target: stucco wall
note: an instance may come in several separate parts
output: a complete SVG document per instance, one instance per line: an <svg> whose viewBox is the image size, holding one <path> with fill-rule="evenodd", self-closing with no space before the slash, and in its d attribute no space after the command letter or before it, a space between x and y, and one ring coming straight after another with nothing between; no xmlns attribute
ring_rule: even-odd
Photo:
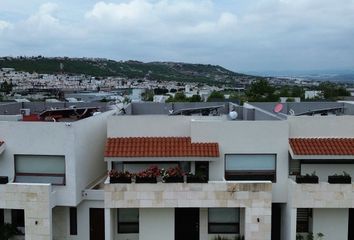
<svg viewBox="0 0 354 240"><path fill-rule="evenodd" d="M77 190L76 193L76 203L74 206L82 200L82 191L90 184L106 173L107 169L104 160L104 150L107 134L107 118L112 115L114 111L110 111L108 112L102 113L93 117L87 118L73 123L74 133L74 143L73 147L75 148L75 172L73 177L75 177Z"/></svg>
<svg viewBox="0 0 354 240"><path fill-rule="evenodd" d="M198 121L196 120L191 122L191 133L192 141L198 142L209 141L213 142L214 141L219 143L220 156L220 160L212 162L209 164L210 180L222 180L224 177L224 154L277 154L276 164L277 176L277 182L273 184L273 202L287 202L288 154L288 124L284 121Z"/></svg>
<svg viewBox="0 0 354 240"><path fill-rule="evenodd" d="M353 137L354 128L353 119L354 121L354 116L313 116L291 117L290 115L288 119L290 127L289 136L292 137Z"/></svg>
<svg viewBox="0 0 354 240"><path fill-rule="evenodd" d="M164 209L160 209L144 208L139 210L139 240L159 240L174 239L174 209Z"/></svg>
<svg viewBox="0 0 354 240"><path fill-rule="evenodd" d="M316 237L316 233L324 233L324 239L341 240L348 240L348 219L349 213L348 209L313 209L313 232Z"/></svg>

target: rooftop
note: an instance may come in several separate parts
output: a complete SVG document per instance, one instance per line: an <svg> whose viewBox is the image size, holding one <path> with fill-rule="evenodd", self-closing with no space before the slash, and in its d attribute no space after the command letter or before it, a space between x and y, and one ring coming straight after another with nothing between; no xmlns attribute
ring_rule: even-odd
<svg viewBox="0 0 354 240"><path fill-rule="evenodd" d="M106 144L105 153L105 157L219 157L219 152L218 143L192 143L191 138L189 137L119 137L117 138L108 138Z"/></svg>
<svg viewBox="0 0 354 240"><path fill-rule="evenodd" d="M290 138L289 142L291 149L294 155L354 155L354 138Z"/></svg>

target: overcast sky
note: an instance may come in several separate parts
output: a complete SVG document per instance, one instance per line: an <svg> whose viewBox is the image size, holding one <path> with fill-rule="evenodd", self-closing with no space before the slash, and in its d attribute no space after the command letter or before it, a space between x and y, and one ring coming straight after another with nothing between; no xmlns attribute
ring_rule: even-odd
<svg viewBox="0 0 354 240"><path fill-rule="evenodd" d="M109 1L81 0L0 0L0 55L27 55L90 57L102 57L117 60L164 61L180 61L185 62L218 64L233 70L242 72L251 71L317 70L354 69L354 0L113 0Z"/></svg>

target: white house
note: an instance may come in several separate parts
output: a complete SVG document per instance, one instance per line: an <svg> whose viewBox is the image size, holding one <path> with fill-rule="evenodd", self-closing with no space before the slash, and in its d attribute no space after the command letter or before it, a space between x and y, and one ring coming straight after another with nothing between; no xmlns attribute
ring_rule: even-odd
<svg viewBox="0 0 354 240"><path fill-rule="evenodd" d="M269 240L286 240L305 239L312 234L319 239L354 240L353 184L351 180L347 183L332 184L328 182L328 176L345 172L353 177L354 171L354 105L346 103L290 103L284 103L280 111L273 111L276 103L249 103L243 107L227 103L177 103L173 104L155 103L133 103L119 113L107 112L70 123L54 122L0 122L0 138L3 142L0 147L0 176L9 176L9 183L0 185L0 210L0 222L11 222L24 231L26 239L154 240L176 239L211 240L221 236L226 239ZM142 176L161 172L156 169L185 172L189 175L182 178L170 178L166 175L150 179L151 183L140 183L148 180ZM106 171L129 172L138 175L124 183L106 176ZM315 171L319 183L300 183L306 174L312 175ZM237 112L237 119L232 118L227 114L231 111ZM348 180L337 176L336 181ZM143 171L152 166L149 172ZM15 221L24 219L20 224Z"/></svg>

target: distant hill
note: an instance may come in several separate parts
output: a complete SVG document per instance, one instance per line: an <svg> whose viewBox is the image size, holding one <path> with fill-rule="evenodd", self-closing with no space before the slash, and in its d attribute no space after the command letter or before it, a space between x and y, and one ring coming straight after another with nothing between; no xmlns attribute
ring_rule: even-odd
<svg viewBox="0 0 354 240"><path fill-rule="evenodd" d="M263 78L250 75L236 73L220 66L200 64L179 63L171 62L153 62L145 63L137 61L117 61L102 59L74 58L46 58L42 57L20 58L14 58L4 57L0 59L0 68L14 68L18 71L32 72L52 74L62 73L73 74L83 74L98 77L115 76L124 77L130 79L143 79L167 81L190 82L213 83L225 83L232 84L257 78Z"/></svg>

